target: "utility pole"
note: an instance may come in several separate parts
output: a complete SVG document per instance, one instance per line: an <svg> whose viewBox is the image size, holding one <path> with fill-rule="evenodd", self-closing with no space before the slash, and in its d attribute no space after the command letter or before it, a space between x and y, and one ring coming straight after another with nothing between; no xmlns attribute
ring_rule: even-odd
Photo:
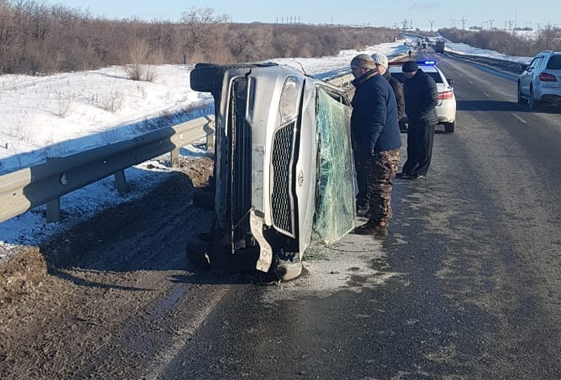
<svg viewBox="0 0 561 380"><path fill-rule="evenodd" d="M465 29L465 25L467 21L465 18L466 17L462 17L461 21L462 23L462 29Z"/></svg>
<svg viewBox="0 0 561 380"><path fill-rule="evenodd" d="M429 20L430 25L430 29L431 33L433 29L433 25L435 21L436 20Z"/></svg>
<svg viewBox="0 0 561 380"><path fill-rule="evenodd" d="M493 24L494 20L489 20L489 29L492 30L493 28Z"/></svg>
<svg viewBox="0 0 561 380"><path fill-rule="evenodd" d="M517 25L517 3L515 6L515 13L514 26L514 30L516 29Z"/></svg>

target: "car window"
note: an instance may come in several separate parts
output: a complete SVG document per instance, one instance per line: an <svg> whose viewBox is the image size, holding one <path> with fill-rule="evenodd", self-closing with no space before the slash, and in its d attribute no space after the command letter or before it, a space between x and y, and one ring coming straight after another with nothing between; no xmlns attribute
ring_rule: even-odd
<svg viewBox="0 0 561 380"><path fill-rule="evenodd" d="M554 55L550 57L550 58L547 65L547 69L557 70L561 70L561 55Z"/></svg>
<svg viewBox="0 0 561 380"><path fill-rule="evenodd" d="M431 72L426 74L430 75L436 83L443 83L443 81L441 75L439 73L435 73Z"/></svg>
<svg viewBox="0 0 561 380"><path fill-rule="evenodd" d="M350 130L349 126L350 122L351 108L338 101L320 87L317 92L316 121L318 135L319 157L318 198L316 202L316 212L314 220L314 228L326 243L330 244L336 241L354 228L354 201L355 197L354 182L354 175Z"/></svg>
<svg viewBox="0 0 561 380"><path fill-rule="evenodd" d="M542 57L536 57L531 63L529 67L529 71L530 69L534 69L538 67L539 67L540 62L542 61Z"/></svg>

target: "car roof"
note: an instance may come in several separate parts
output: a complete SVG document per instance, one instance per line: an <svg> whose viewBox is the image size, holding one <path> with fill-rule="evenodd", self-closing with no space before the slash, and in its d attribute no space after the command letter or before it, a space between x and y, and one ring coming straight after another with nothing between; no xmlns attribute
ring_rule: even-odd
<svg viewBox="0 0 561 380"><path fill-rule="evenodd" d="M417 64L419 65L417 66L425 72L437 72L441 73L440 69L438 69L436 65ZM389 67L390 71L397 71L401 72L402 68L402 67L405 62L401 62L397 63L398 62L394 63L390 63Z"/></svg>

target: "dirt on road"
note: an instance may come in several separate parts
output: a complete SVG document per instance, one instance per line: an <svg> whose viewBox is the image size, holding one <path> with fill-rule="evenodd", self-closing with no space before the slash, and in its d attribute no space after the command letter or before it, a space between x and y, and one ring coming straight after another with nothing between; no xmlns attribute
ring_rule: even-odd
<svg viewBox="0 0 561 380"><path fill-rule="evenodd" d="M206 310L228 284L209 286L214 281L212 275L191 266L185 255L185 239L189 234L203 231L209 227L211 214L192 206L192 188L205 185L212 172L212 161L209 157L183 160L182 168L143 198L102 212L92 219L58 235L40 247L25 247L0 269L0 378L4 380L15 379L146 379L146 367L159 363L156 354L179 338L184 339L190 330L175 325L176 315L171 315L171 307L178 302L191 303L184 309L182 319L193 320L193 327L200 318L196 313Z"/></svg>

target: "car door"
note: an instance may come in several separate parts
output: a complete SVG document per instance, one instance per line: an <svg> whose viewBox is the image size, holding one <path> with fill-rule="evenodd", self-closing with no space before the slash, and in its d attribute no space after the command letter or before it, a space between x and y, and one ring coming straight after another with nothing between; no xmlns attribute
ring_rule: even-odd
<svg viewBox="0 0 561 380"><path fill-rule="evenodd" d="M535 57L525 71L521 74L519 78L521 91L525 96L529 96L530 90L530 85L532 81L533 75L534 72L543 58L541 57Z"/></svg>

